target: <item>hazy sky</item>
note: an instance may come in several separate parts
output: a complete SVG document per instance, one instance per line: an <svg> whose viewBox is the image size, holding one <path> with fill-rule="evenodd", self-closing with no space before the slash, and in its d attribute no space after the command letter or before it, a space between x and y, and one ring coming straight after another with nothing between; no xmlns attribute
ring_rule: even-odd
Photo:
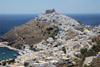
<svg viewBox="0 0 100 67"><path fill-rule="evenodd" d="M67 13L65 14L70 13L70 14L73 13L100 13L100 0L0 0L0 14L38 14L46 12L44 11L48 9L53 9L53 8L57 11L55 12L62 13Z"/></svg>

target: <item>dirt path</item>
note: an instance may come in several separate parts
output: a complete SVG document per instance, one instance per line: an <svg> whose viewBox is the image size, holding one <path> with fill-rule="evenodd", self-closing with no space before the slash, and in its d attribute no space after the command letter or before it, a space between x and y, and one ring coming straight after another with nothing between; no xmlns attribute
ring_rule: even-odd
<svg viewBox="0 0 100 67"><path fill-rule="evenodd" d="M14 28L14 32L17 37L18 37L25 45L26 43L21 36L19 36L16 32L16 28Z"/></svg>

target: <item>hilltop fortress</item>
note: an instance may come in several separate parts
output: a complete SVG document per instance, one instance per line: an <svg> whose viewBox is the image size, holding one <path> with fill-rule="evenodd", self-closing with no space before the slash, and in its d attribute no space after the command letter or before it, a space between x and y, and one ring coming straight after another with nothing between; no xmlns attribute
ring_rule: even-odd
<svg viewBox="0 0 100 67"><path fill-rule="evenodd" d="M46 10L45 14L47 14L55 12L55 9L51 9L53 10Z"/></svg>

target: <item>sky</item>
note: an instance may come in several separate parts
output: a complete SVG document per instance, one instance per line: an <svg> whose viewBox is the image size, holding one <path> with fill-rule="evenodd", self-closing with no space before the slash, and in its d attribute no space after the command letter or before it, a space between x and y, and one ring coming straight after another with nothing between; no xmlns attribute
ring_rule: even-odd
<svg viewBox="0 0 100 67"><path fill-rule="evenodd" d="M44 12L48 9L54 9L57 10L55 11L59 13L70 14L80 14L84 13L82 14L87 13L100 13L100 0L0 0L0 14L35 14L46 13Z"/></svg>

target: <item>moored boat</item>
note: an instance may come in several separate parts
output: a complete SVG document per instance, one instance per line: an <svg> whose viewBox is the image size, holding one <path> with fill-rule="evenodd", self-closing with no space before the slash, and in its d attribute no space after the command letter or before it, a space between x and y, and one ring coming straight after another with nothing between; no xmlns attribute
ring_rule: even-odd
<svg viewBox="0 0 100 67"><path fill-rule="evenodd" d="M4 55L6 53L1 53Z"/></svg>

